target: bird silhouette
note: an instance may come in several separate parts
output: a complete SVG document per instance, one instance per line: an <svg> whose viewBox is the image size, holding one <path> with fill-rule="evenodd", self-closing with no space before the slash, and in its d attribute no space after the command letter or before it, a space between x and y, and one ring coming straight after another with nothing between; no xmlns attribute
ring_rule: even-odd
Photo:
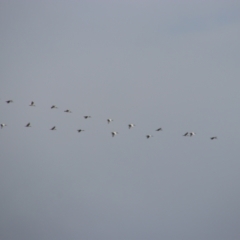
<svg viewBox="0 0 240 240"><path fill-rule="evenodd" d="M30 121L29 123L27 123L25 127L31 127Z"/></svg>
<svg viewBox="0 0 240 240"><path fill-rule="evenodd" d="M148 139L154 136L152 135L146 135L147 140Z"/></svg>
<svg viewBox="0 0 240 240"><path fill-rule="evenodd" d="M68 109L63 112L69 113L73 113Z"/></svg>
<svg viewBox="0 0 240 240"><path fill-rule="evenodd" d="M51 109L57 109L57 108L54 104L53 106L52 104Z"/></svg>
<svg viewBox="0 0 240 240"><path fill-rule="evenodd" d="M217 139L217 137L215 136L210 138L212 140Z"/></svg>
<svg viewBox="0 0 240 240"><path fill-rule="evenodd" d="M35 106L34 101L32 101L29 106Z"/></svg>
<svg viewBox="0 0 240 240"><path fill-rule="evenodd" d="M80 133L81 132L86 130L80 129L76 130Z"/></svg>

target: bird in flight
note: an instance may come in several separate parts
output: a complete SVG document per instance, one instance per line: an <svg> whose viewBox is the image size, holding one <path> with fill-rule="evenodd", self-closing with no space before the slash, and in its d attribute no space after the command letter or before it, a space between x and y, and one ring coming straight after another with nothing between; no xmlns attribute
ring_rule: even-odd
<svg viewBox="0 0 240 240"><path fill-rule="evenodd" d="M135 124L130 124L128 125L129 129L130 129L136 126Z"/></svg>
<svg viewBox="0 0 240 240"><path fill-rule="evenodd" d="M191 132L189 133L190 137L191 137L197 134L193 132Z"/></svg>
<svg viewBox="0 0 240 240"><path fill-rule="evenodd" d="M29 123L27 123L25 127L31 127L30 121Z"/></svg>
<svg viewBox="0 0 240 240"><path fill-rule="evenodd" d="M162 131L162 128L159 128L155 131Z"/></svg>
<svg viewBox="0 0 240 240"><path fill-rule="evenodd" d="M35 106L34 101L32 101L29 106Z"/></svg>
<svg viewBox="0 0 240 240"><path fill-rule="evenodd" d="M91 118L91 116L84 116L85 119Z"/></svg>
<svg viewBox="0 0 240 240"><path fill-rule="evenodd" d="M212 140L217 139L217 137L215 136L210 138Z"/></svg>
<svg viewBox="0 0 240 240"><path fill-rule="evenodd" d="M12 103L13 103L13 100L7 100L6 102L7 104Z"/></svg>
<svg viewBox="0 0 240 240"><path fill-rule="evenodd" d="M119 133L115 131L116 132L111 132L112 136L113 137Z"/></svg>
<svg viewBox="0 0 240 240"><path fill-rule="evenodd" d="M55 126L50 129L51 130L56 130L56 126Z"/></svg>
<svg viewBox="0 0 240 240"><path fill-rule="evenodd" d="M7 125L3 123L0 125L1 127L1 129L6 126L7 126Z"/></svg>
<svg viewBox="0 0 240 240"><path fill-rule="evenodd" d="M73 113L68 109L63 112L69 113Z"/></svg>
<svg viewBox="0 0 240 240"><path fill-rule="evenodd" d="M112 119L107 119L108 124L114 120Z"/></svg>
<svg viewBox="0 0 240 240"><path fill-rule="evenodd" d="M80 129L76 130L80 133L81 132L86 130Z"/></svg>
<svg viewBox="0 0 240 240"><path fill-rule="evenodd" d="M54 104L53 106L52 104L51 109L57 109L57 108Z"/></svg>
<svg viewBox="0 0 240 240"><path fill-rule="evenodd" d="M148 139L154 136L152 135L146 135L147 140Z"/></svg>
<svg viewBox="0 0 240 240"><path fill-rule="evenodd" d="M189 133L187 132L182 136L188 136Z"/></svg>

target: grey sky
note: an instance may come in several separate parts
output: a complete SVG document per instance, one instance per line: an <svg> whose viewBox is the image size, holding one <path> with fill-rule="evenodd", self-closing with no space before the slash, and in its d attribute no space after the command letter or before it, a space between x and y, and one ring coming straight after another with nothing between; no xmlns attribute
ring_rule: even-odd
<svg viewBox="0 0 240 240"><path fill-rule="evenodd" d="M9 125L0 130L1 147L0 156L0 240L42 239L125 240L143 240L147 239L186 240L238 240L240 235L240 179L239 175L240 163L239 145L240 61L240 1L146 1L141 0L103 1L17 1L1 0L0 5L0 45L1 51L0 122ZM182 137L187 130L198 133L193 137ZM137 126L129 131L128 123L133 123ZM112 138L111 131L119 131L118 135ZM29 107L30 101L35 101L36 107ZM211 136L218 136L218 140L210 141ZM8 99L13 99L13 104L5 104ZM92 119L83 119L84 115L91 115ZM146 134L151 134L154 138L146 139ZM53 103L59 108L50 110ZM54 126L58 127L56 131L48 130ZM154 131L160 127L164 128L162 132ZM115 119L108 125L107 118ZM24 127L30 121L32 128ZM79 127L86 130L78 134ZM63 113L68 108L72 113Z"/></svg>

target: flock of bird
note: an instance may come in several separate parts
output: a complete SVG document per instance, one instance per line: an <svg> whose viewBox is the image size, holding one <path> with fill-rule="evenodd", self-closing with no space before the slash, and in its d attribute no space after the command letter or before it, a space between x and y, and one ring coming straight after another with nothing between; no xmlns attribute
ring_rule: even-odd
<svg viewBox="0 0 240 240"><path fill-rule="evenodd" d="M188 137L186 136L192 137L197 134L194 132L185 132L187 133L183 134L184 137ZM114 137L119 133L116 131L112 131L114 132L111 132L112 137ZM135 124L128 124L128 128L130 129L136 126ZM28 106L33 107L35 107L36 106L34 102L35 101L31 101L30 105ZM7 124L3 123L0 124L1 129L7 126ZM114 120L109 118L108 120L107 118L107 123L109 124ZM7 100L6 103L8 104L13 103L13 100ZM52 109L56 109L59 108L55 105L52 105L51 108ZM217 136L214 136L209 138L212 140L218 139L217 138ZM31 123L30 122L26 124L25 127L31 127ZM154 136L152 135L146 135L147 140L148 139ZM72 112L68 109L67 109L63 112L70 113ZM56 130L56 125L49 129L52 130ZM90 118L92 117L87 115L83 117L86 119ZM85 130L82 129L78 129L77 132L81 132ZM155 130L158 131L162 131L162 128L159 128Z"/></svg>

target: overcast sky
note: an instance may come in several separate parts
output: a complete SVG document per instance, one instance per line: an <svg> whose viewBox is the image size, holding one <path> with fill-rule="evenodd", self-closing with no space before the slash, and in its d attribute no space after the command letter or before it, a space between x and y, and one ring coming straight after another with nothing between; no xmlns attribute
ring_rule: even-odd
<svg viewBox="0 0 240 240"><path fill-rule="evenodd" d="M78 0L66 1L0 0L0 77L1 81L0 96L0 123L8 124L0 132L1 149L0 154L0 240L7 240L76 240L180 240L240 240L240 152L239 148L240 96L240 2L236 0L174 0ZM196 131L195 137L183 137L184 132ZM119 131L118 135L112 138L111 131ZM130 123L137 124L133 129L127 129ZM10 98L15 102L9 104L4 102ZM152 138L146 140L146 134L153 134ZM211 136L217 136L218 140L210 141ZM29 107L31 101L35 102L36 107ZM84 115L91 115L91 119L83 119ZM115 119L108 125L107 118ZM29 121L33 127L24 127ZM160 127L164 129L160 132L154 131ZM49 131L55 125L57 131ZM78 128L86 130L78 134ZM58 109L49 109L54 104ZM73 113L64 113L69 108Z"/></svg>

